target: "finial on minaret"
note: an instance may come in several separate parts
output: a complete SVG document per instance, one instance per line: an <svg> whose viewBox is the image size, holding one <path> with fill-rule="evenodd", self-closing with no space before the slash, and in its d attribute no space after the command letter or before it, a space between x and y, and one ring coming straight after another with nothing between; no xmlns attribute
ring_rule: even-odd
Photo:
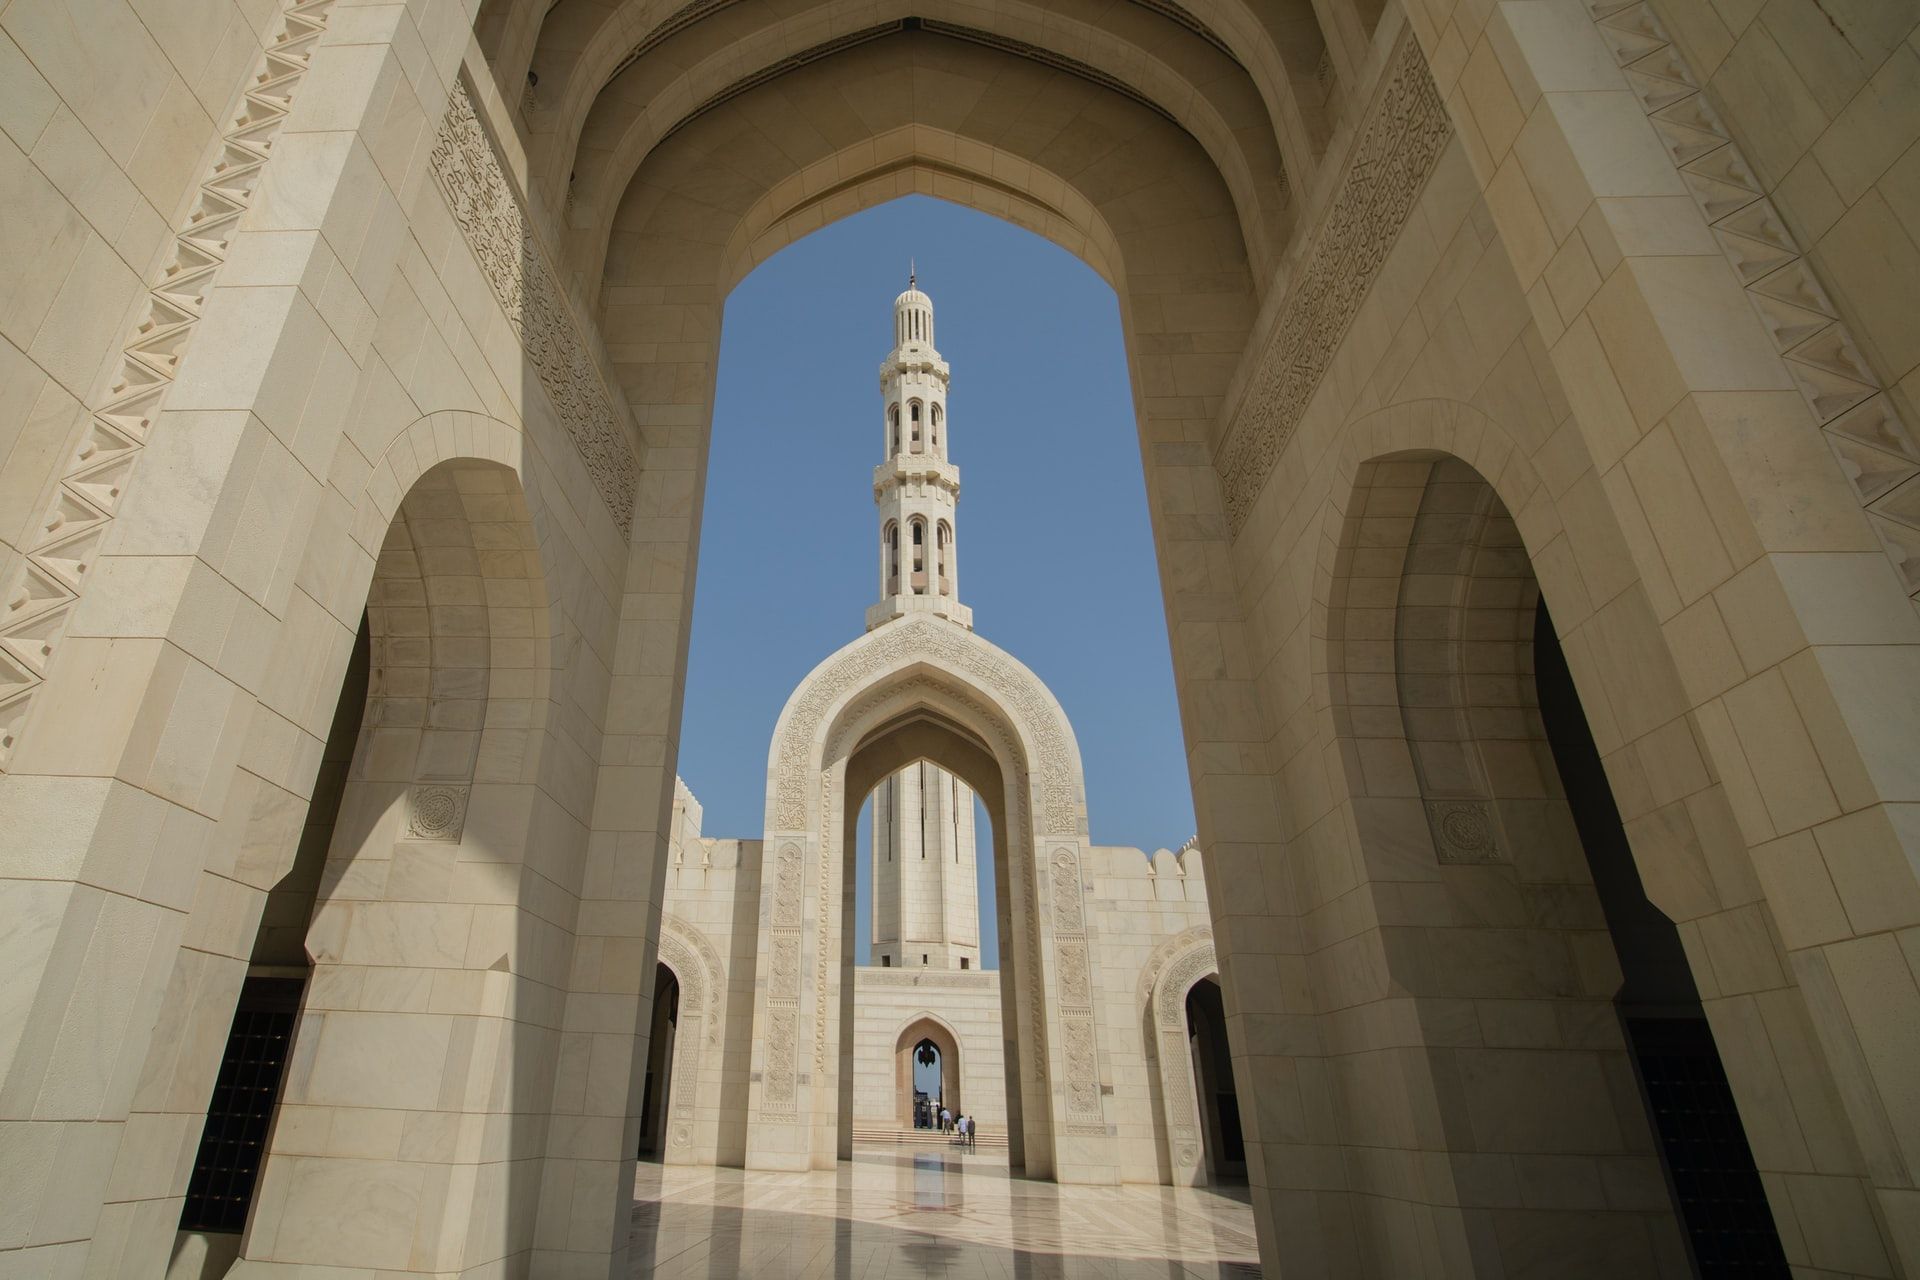
<svg viewBox="0 0 1920 1280"><path fill-rule="evenodd" d="M917 272L915 266L914 259L910 256L910 267L909 288L912 289L916 287L917 283Z"/></svg>

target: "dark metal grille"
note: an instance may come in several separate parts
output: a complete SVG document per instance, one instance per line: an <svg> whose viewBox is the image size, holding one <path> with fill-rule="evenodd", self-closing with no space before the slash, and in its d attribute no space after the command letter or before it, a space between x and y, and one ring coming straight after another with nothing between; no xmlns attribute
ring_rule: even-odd
<svg viewBox="0 0 1920 1280"><path fill-rule="evenodd" d="M1788 1270L1761 1182L1709 1028L1704 1018L1627 1018L1627 1028L1675 1196L1702 1277L1787 1277Z"/></svg>
<svg viewBox="0 0 1920 1280"><path fill-rule="evenodd" d="M244 1228L292 1038L303 983L300 979L251 977L245 980L212 1096L180 1220L181 1230L241 1232Z"/></svg>

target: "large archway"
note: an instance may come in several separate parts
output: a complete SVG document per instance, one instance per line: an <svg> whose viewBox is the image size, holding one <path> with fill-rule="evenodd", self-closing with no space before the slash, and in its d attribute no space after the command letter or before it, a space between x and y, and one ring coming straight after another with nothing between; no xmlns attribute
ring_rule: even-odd
<svg viewBox="0 0 1920 1280"><path fill-rule="evenodd" d="M419 1202L428 1163L472 1181L478 1199L501 1207L484 1231L442 1239L433 1249L442 1266L465 1269L530 1251L543 1152L528 1145L527 1121L550 1103L509 1082L549 1072L558 1038L515 1007L567 982L522 891L526 874L562 851L536 843L554 620L519 479L497 463L457 459L430 467L408 488L377 559L367 606L372 672L363 729L346 781L305 946L313 969L294 1039L295 1059L269 1146L241 1257L284 1264L403 1266L416 1257L413 1233L429 1212L396 1236L391 1206ZM520 1139L422 1160L411 1150L348 1138L341 1116L388 1113L394 1138L459 1118L518 1117Z"/></svg>
<svg viewBox="0 0 1920 1280"><path fill-rule="evenodd" d="M156 157L158 204L206 182L135 334L116 317L46 330L68 397L90 410L17 487L43 510L56 487L57 576L10 603L33 618L7 734L24 814L74 845L55 879L18 878L44 929L18 947L35 987L7 1085L48 1166L120 1188L67 1209L67 1178L45 1179L30 1245L66 1249L98 1230L101 1266L145 1252L172 1187L164 1151L209 1080L187 1030L226 1019L254 909L286 840L239 849L249 800L301 796L360 601L332 608L346 559L301 548L343 542L371 463L390 512L406 488L376 463L397 422L448 406L521 404L587 510L598 487L615 511L553 516L593 548L587 613L655 633L587 636L579 760L560 807L599 838L595 864L646 862L671 767L677 631L697 544L709 338L728 272L850 206L918 185L1011 210L1067 240L1105 228L1126 313L1202 832L1235 898L1218 909L1223 981L1287 998L1235 1006L1258 1059L1313 1059L1294 1106L1263 1116L1269 1256L1276 1222L1342 1223L1296 1236L1311 1267L1392 1272L1451 1186L1402 1197L1417 1141L1329 1143L1338 1097L1386 1098L1451 1048L1452 1023L1354 1016L1434 895L1420 854L1500 851L1502 827L1546 797L1503 789L1513 751L1476 752L1445 722L1380 746L1371 698L1391 671L1319 666L1323 502L1343 503L1340 440L1376 409L1415 418L1423 396L1493 407L1523 434L1484 466L1531 542L1653 900L1698 938L1694 972L1747 1073L1737 1081L1783 1213L1805 1224L1795 1262L1825 1272L1912 1270L1913 1093L1902 1085L1916 1000L1893 931L1913 924L1911 842L1893 806L1913 795L1912 665L1913 619L1879 541L1910 576L1913 524L1864 509L1912 450L1898 410L1824 295L1815 264L1768 212L1772 186L1726 141L1757 109L1708 107L1687 46L1639 4L1516 33L1517 9L1415 12L1436 87L1393 5L1372 50L1373 3L1256 6L1231 0L1118 8L1121 43L1092 48L1085 11L1049 26L1011 5L925 58L903 54L932 31L855 29L821 6L790 24L818 41L700 22L751 6L491 0L479 47L495 60L485 110L508 172L537 174L525 229L504 181L483 205L498 234L471 259L412 155L469 37L458 20L357 30L356 75L305 75L328 5L290 5L284 37L235 79L230 131L194 130L213 172ZM602 1252L621 1171L579 1140L633 1114L617 1086L566 1094L550 1150L597 1190L555 1206L555 1252ZM645 886L604 900L639 907L634 952L553 996L572 1049L632 1040L650 929ZM1205 119L1274 141L1319 233L1263 249L1235 178ZM137 559L158 558L245 595L233 640L207 638L189 592L120 610ZM631 130L595 107L625 62L637 73L614 96L667 111L597 193L568 200L581 138L611 157ZM626 410L573 415L602 364L617 367L647 452L644 493L621 481ZM618 233L618 253L555 253L563 279L523 315L517 290L554 245ZM1170 108L1161 95L1246 80L1266 119L1250 119L1219 92ZM1287 1181L1277 1163L1300 1145L1365 1149ZM1356 182L1311 184L1319 143L1338 134ZM618 449L579 459L558 420L607 426ZM717 84L693 74L710 39L739 47L736 74ZM1669 213L1660 235L1608 216L1653 193ZM103 594L69 644L61 621L84 573ZM294 85L312 90L258 187ZM565 90L563 108L517 92L534 69ZM350 164L285 162L325 134ZM95 928L146 941L67 957ZM978 70L999 58L1016 92L992 102ZM73 868L129 867L101 899ZM1603 99L1621 128L1560 127ZM130 372L103 400L80 384L110 364ZM555 298L604 302L577 334ZM329 394L360 369L350 429ZM170 102L219 101L156 71ZM1067 111L1048 95L1034 65L1071 81ZM1427 141L1412 160L1371 140L1416 135ZM1468 709L1496 721L1526 708L1500 700ZM1141 74L1124 60L1155 44L1169 50ZM1185 171L1185 191L1127 184ZM1452 440L1453 421L1394 450ZM778 219L741 216L780 191ZM857 82L869 115L834 96Z"/></svg>
<svg viewBox="0 0 1920 1280"><path fill-rule="evenodd" d="M905 764L928 758L962 779L985 800L994 826L1001 916L1007 923L1002 985L1005 1026L1017 1052L1007 1063L1011 1144L1029 1175L1109 1183L1118 1176L1106 1143L1094 1009L1093 942L1081 869L1086 836L1077 744L1058 706L1033 674L980 637L943 620L911 616L876 630L827 659L795 690L776 727L769 759L767 870L760 920L761 946L770 968L757 1009L748 1161L774 1167L825 1167L839 1155L843 936L852 900L844 885L853 846L847 803Z"/></svg>
<svg viewBox="0 0 1920 1280"><path fill-rule="evenodd" d="M1400 1104L1332 1115L1343 1140L1395 1151L1445 1152L1445 1163L1408 1188L1434 1205L1448 1201L1487 1157L1558 1178L1559 1193L1549 1201L1517 1184L1476 1190L1471 1205L1495 1225L1483 1238L1463 1230L1462 1247L1476 1270L1515 1266L1529 1233L1547 1233L1618 1270L1649 1273L1692 1256L1705 1268L1784 1276L1782 1249L1671 918L1673 865L1643 886L1556 636L1538 634L1546 604L1518 526L1493 485L1460 457L1418 449L1362 462L1332 558L1325 662L1357 857L1349 889L1383 905L1374 964L1350 966L1333 1000L1380 1017L1397 1007L1417 1025L1452 1017L1455 1029L1404 1049L1390 1036L1355 1036L1324 1064L1340 1090L1397 1079ZM1708 1047L1677 1069L1672 1046L1697 1031ZM1387 1231L1392 1208L1368 1204L1367 1231ZM1661 1028L1634 1031L1650 1015Z"/></svg>

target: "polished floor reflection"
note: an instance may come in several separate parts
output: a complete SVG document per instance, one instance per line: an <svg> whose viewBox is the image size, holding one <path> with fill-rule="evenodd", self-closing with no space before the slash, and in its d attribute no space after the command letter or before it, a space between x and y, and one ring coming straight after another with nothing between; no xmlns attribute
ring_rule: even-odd
<svg viewBox="0 0 1920 1280"><path fill-rule="evenodd" d="M1260 1276L1252 1220L1243 1190L1065 1187L1009 1177L1003 1156L862 1149L834 1171L788 1174L641 1164L637 1178L632 1251L633 1275L682 1280L903 1280L907 1278L1051 1280L1255 1280Z"/></svg>

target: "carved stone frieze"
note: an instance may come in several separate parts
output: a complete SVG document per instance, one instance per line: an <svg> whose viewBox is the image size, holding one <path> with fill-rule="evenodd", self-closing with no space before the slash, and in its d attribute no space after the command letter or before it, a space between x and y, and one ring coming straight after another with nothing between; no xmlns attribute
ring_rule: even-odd
<svg viewBox="0 0 1920 1280"><path fill-rule="evenodd" d="M997 984L997 974L985 971L918 970L884 970L866 969L861 971L858 981L863 986L968 990L984 989Z"/></svg>
<svg viewBox="0 0 1920 1280"><path fill-rule="evenodd" d="M831 842L823 838L820 842L820 854L816 890L817 897L818 941L815 957L815 1021L813 1078L817 1081L825 1079L825 1057L827 1042L830 955L835 963L838 959L837 948L829 947L833 856L842 847L838 839ZM823 832L837 832L833 811L830 775L823 775L820 810Z"/></svg>
<svg viewBox="0 0 1920 1280"><path fill-rule="evenodd" d="M623 532L631 530L638 484L638 465L621 417L538 244L528 220L502 168L463 84L455 81L429 164L498 304L502 307L558 416L586 464L590 477Z"/></svg>
<svg viewBox="0 0 1920 1280"><path fill-rule="evenodd" d="M1080 1014L1063 1014L1061 1020L1068 1119L1098 1119L1102 1116L1092 1017L1090 1013Z"/></svg>
<svg viewBox="0 0 1920 1280"><path fill-rule="evenodd" d="M1078 941L1060 942L1058 949L1060 962L1059 971L1060 997L1063 1005L1091 1006L1092 998L1088 951L1085 943Z"/></svg>
<svg viewBox="0 0 1920 1280"><path fill-rule="evenodd" d="M1082 888L1077 859L1072 848L1063 846L1055 849L1050 862L1056 930L1068 933L1079 933L1084 927Z"/></svg>
<svg viewBox="0 0 1920 1280"><path fill-rule="evenodd" d="M799 938L795 936L776 936L773 940L770 967L770 979L774 990L783 992L797 989L799 969Z"/></svg>
<svg viewBox="0 0 1920 1280"><path fill-rule="evenodd" d="M778 1112L791 1112L796 1100L796 1075L795 1056L797 1029L797 1010L790 1007L775 1007L770 1009L764 1080L764 1090L767 1110Z"/></svg>
<svg viewBox="0 0 1920 1280"><path fill-rule="evenodd" d="M1209 926L1195 926L1169 939L1156 948L1141 972L1138 988L1138 999L1141 1009L1152 1008L1161 975L1172 961L1190 949L1204 943L1211 949L1213 935Z"/></svg>
<svg viewBox="0 0 1920 1280"><path fill-rule="evenodd" d="M802 854L798 844L790 841L783 843L777 856L775 872L775 897L772 907L774 923L778 926L797 926L801 920L803 882Z"/></svg>
<svg viewBox="0 0 1920 1280"><path fill-rule="evenodd" d="M1185 1017L1185 998L1192 986L1203 977L1217 971L1217 958L1211 941L1192 948L1173 961L1157 983L1156 1019L1162 1027L1181 1028Z"/></svg>
<svg viewBox="0 0 1920 1280"><path fill-rule="evenodd" d="M1218 461L1229 528L1238 534L1321 382L1452 132L1451 121L1416 40L1405 35L1391 68L1382 75L1382 87L1351 148L1340 186L1293 276L1278 323L1223 438Z"/></svg>

